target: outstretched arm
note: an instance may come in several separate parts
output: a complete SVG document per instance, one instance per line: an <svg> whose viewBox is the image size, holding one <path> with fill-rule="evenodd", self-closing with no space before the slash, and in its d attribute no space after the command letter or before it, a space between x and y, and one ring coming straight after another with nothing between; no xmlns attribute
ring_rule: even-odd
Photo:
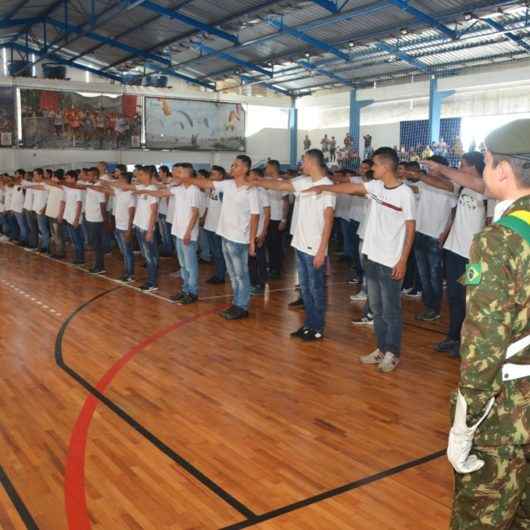
<svg viewBox="0 0 530 530"><path fill-rule="evenodd" d="M278 191L293 192L295 191L293 186L291 182L287 180L260 179L259 179L249 180L249 185L254 187L258 187L266 189Z"/></svg>
<svg viewBox="0 0 530 530"><path fill-rule="evenodd" d="M482 178L471 174L430 161L424 161L423 163L428 167L430 171L436 175L440 175L449 179L453 182L462 186L473 190L479 193L485 193L485 184Z"/></svg>
<svg viewBox="0 0 530 530"><path fill-rule="evenodd" d="M329 192L363 196L367 194L367 190L363 184L349 183L340 183L342 184L328 185L321 185L315 186L303 191L306 193L311 192L315 192L319 193L324 192Z"/></svg>

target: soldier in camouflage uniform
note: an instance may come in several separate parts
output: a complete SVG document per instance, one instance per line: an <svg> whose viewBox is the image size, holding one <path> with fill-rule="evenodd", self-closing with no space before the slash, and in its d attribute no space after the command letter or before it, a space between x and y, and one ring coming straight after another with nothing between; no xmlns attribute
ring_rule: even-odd
<svg viewBox="0 0 530 530"><path fill-rule="evenodd" d="M448 457L455 470L455 491L451 530L530 530L530 223L530 120L517 120L491 133L487 140L486 166L484 178L488 195L499 200L494 223L475 236L471 250L470 262L464 281L467 286L467 315L462 334L461 363L461 377L456 399L455 419L449 438Z"/></svg>

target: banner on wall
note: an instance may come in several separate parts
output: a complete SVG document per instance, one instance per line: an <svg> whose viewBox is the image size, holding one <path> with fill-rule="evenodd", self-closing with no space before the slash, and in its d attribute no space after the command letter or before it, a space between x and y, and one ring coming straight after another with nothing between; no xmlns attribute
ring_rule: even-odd
<svg viewBox="0 0 530 530"><path fill-rule="evenodd" d="M12 147L16 136L15 103L14 90L12 87L0 87L0 147Z"/></svg>
<svg viewBox="0 0 530 530"><path fill-rule="evenodd" d="M76 148L105 150L141 148L141 99L133 95L106 95L94 93L84 93L21 89L22 137L24 147L50 149Z"/></svg>
<svg viewBox="0 0 530 530"><path fill-rule="evenodd" d="M246 148L245 137L245 112L240 104L147 97L145 101L146 123L146 144L147 148L166 149L204 150L212 151L216 150L237 151L244 152Z"/></svg>

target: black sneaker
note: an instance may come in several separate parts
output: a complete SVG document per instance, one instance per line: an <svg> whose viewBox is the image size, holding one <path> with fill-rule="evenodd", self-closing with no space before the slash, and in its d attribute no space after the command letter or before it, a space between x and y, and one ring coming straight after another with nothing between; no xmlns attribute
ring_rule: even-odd
<svg viewBox="0 0 530 530"><path fill-rule="evenodd" d="M297 331L290 333L290 336L293 338L303 338L304 335L310 331L309 329L303 326L302 327L297 330Z"/></svg>
<svg viewBox="0 0 530 530"><path fill-rule="evenodd" d="M179 302L185 295L185 293L181 291L170 297L170 300L174 302Z"/></svg>
<svg viewBox="0 0 530 530"><path fill-rule="evenodd" d="M362 317L352 319L352 324L355 325L373 325L373 319L368 316L364 315L360 316Z"/></svg>
<svg viewBox="0 0 530 530"><path fill-rule="evenodd" d="M428 309L423 312L417 315L416 314L415 320L420 321L433 321L439 319L440 319L440 314L435 311L431 309Z"/></svg>
<svg viewBox="0 0 530 530"><path fill-rule="evenodd" d="M436 351L441 352L450 352L454 350L455 348L459 349L459 342L449 338L446 338L446 339L439 343L438 343L434 346Z"/></svg>
<svg viewBox="0 0 530 530"><path fill-rule="evenodd" d="M89 270L89 273L94 274L102 274L106 272L106 270L102 268L98 268L94 267Z"/></svg>
<svg viewBox="0 0 530 530"><path fill-rule="evenodd" d="M315 330L309 330L302 336L302 340L309 342L322 340L324 338L323 333Z"/></svg>
<svg viewBox="0 0 530 530"><path fill-rule="evenodd" d="M128 283L134 282L134 277L126 274L124 274L118 279L123 282Z"/></svg>
<svg viewBox="0 0 530 530"><path fill-rule="evenodd" d="M220 312L220 313L218 314L224 318L226 318L227 315L232 313L235 309L236 306L233 305L228 308Z"/></svg>
<svg viewBox="0 0 530 530"><path fill-rule="evenodd" d="M147 292L153 292L158 290L159 289L158 286L154 285L151 285L150 283L146 283L142 285L141 284L140 288L142 291Z"/></svg>
<svg viewBox="0 0 530 530"><path fill-rule="evenodd" d="M241 308L237 306L233 306L232 311L231 311L224 315L225 320L236 320L240 319L247 318L249 315L248 311Z"/></svg>
<svg viewBox="0 0 530 530"><path fill-rule="evenodd" d="M302 298L301 297L296 300L288 304L288 307L293 308L299 308L304 307L304 303Z"/></svg>
<svg viewBox="0 0 530 530"><path fill-rule="evenodd" d="M188 305L197 302L198 298L197 296L189 293L184 293L182 297L176 302L180 305Z"/></svg>

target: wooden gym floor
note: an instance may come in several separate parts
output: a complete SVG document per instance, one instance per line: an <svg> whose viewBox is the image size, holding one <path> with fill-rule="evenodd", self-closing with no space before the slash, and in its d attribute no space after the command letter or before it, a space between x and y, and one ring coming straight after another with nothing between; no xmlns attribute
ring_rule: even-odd
<svg viewBox="0 0 530 530"><path fill-rule="evenodd" d="M155 297L112 281L120 272L119 256L107 257L108 277L94 277L69 265L3 243L0 248L0 519L1 529L82 530L164 530L271 529L441 530L449 525L452 476L443 454L448 429L449 395L458 379L458 362L433 352L431 344L443 338L446 322L427 324L413 321L420 302L406 301L402 364L394 374L384 375L359 363L358 356L374 350L373 329L351 326L351 315L361 307L348 301L353 288L347 284L347 271L336 264L329 280L327 340L316 344L301 343L287 336L301 324L302 313L286 308L295 295L292 273L271 284L271 292L252 301L250 320L227 322L215 314L230 301L229 286L208 286L203 282L211 273L211 266L201 265L201 302L191 307L178 307L164 299L178 288L174 259L162 259L160 290Z"/></svg>

